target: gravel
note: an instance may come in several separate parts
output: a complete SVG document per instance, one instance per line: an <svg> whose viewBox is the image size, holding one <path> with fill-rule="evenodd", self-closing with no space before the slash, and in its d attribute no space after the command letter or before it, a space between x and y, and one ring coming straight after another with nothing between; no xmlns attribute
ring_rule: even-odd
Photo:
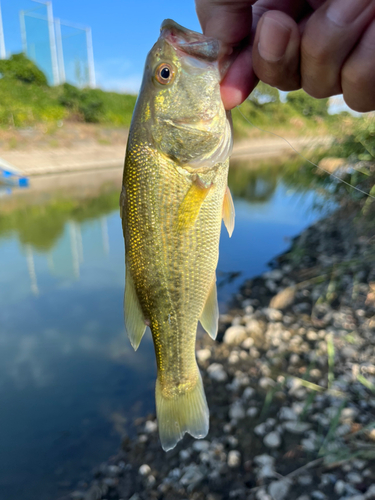
<svg viewBox="0 0 375 500"><path fill-rule="evenodd" d="M375 500L375 456L367 451L375 449L375 431L365 430L373 423L375 397L370 388L375 382L375 262L368 259L375 254L375 238L370 241L372 234L360 235L350 216L337 213L310 227L294 240L291 249L272 263L274 268L263 275L245 281L225 313L220 316L218 342L213 342L207 335L197 338L197 356L210 410L210 432L202 441L186 436L172 451L165 453L160 446L155 415L138 418L123 441L120 450L94 471L91 479L77 485L73 492L61 500L221 500Z"/></svg>

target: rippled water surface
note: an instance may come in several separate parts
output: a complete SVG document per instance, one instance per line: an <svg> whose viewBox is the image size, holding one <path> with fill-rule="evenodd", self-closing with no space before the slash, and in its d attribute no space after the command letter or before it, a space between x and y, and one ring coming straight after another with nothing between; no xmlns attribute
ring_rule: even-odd
<svg viewBox="0 0 375 500"><path fill-rule="evenodd" d="M155 365L151 336L145 336L138 351L134 353L124 334L122 306L124 283L124 246L117 206L121 172L109 170L105 173L84 174L35 180L27 192L4 193L0 205L0 487L2 499L54 500L76 485L77 480L88 477L91 469L116 451L123 433L134 418L154 410L153 400ZM230 182L236 209L236 225L231 240L223 228L218 269L218 294L221 310L243 281L266 270L268 261L290 245L290 239L322 215L322 210L315 210L316 204L327 207L321 196L310 187L310 179L292 175L275 165L262 165L257 171L245 161L231 167Z"/></svg>

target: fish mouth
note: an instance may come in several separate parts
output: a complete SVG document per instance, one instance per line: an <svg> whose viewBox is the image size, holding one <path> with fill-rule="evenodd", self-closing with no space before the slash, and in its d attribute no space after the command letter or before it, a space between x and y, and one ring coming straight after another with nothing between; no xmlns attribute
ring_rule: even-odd
<svg viewBox="0 0 375 500"><path fill-rule="evenodd" d="M221 50L221 45L218 40L210 37L207 37L200 33L187 29L170 19L163 20L160 30L161 31L160 38L164 39L176 49L181 51L188 55L204 61L211 62L218 61Z"/></svg>

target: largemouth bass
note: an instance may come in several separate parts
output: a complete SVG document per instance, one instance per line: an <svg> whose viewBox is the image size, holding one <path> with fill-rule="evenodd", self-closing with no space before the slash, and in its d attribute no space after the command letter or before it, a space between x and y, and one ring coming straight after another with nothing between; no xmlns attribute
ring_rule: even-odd
<svg viewBox="0 0 375 500"><path fill-rule="evenodd" d="M220 82L224 71L218 66L221 49L218 41L186 29L169 19L162 24L160 37L147 56L142 85L135 108L129 133L120 202L125 242L125 256L126 274L124 308L125 326L132 345L137 350L147 325L151 329L157 361L156 408L160 439L164 450L172 449L186 432L197 438L205 437L209 428L209 414L201 377L195 358L195 344L198 319L212 338L216 337L218 325L218 309L216 289L216 271L222 217L231 235L234 224L234 211L232 199L227 184L229 157L232 146L232 132L229 112L225 111L220 95Z"/></svg>

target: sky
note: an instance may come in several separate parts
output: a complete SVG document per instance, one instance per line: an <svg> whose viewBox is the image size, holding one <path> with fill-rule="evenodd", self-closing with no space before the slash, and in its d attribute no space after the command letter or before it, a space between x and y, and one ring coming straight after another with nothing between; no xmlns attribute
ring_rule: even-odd
<svg viewBox="0 0 375 500"><path fill-rule="evenodd" d="M177 22L199 32L200 28L196 14L194 0L99 0L52 0L54 17L92 27L92 32L97 86L109 90L137 93L143 72L144 61L148 52L157 39L161 22L166 18L171 18ZM3 20L5 43L7 54L22 52L22 47L19 16L19 11L32 8L38 5L30 0L0 0Z"/></svg>

